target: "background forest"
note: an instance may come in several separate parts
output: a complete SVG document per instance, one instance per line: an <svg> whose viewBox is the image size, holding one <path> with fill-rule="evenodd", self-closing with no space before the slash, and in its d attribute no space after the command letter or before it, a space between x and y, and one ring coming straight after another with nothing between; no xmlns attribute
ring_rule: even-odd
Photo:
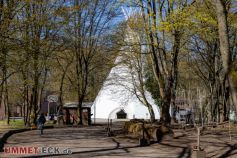
<svg viewBox="0 0 237 158"><path fill-rule="evenodd" d="M35 122L37 117L29 117L38 115L42 104L42 99L48 90L59 96L58 110L62 110L62 105L68 101L79 102L79 109L84 101L93 102L115 62L116 57L127 47L131 47L128 59L136 60L136 64L127 61L123 61L136 71L136 76L140 77L139 84L140 95L146 89L150 92L161 110L161 122L170 123L172 117L169 113L170 105L175 107L175 99L182 97L188 99L191 104L198 106L199 114L204 116L206 122L221 122L229 120L230 111L236 111L237 65L236 66L237 50L237 3L233 0L133 0L129 1L113 0L0 0L0 106L4 107L4 114L9 119L13 106L22 106L25 125L31 121ZM133 42L128 42L126 39L129 33L133 33ZM149 107L144 97L144 104ZM155 122L154 118L150 120Z"/></svg>

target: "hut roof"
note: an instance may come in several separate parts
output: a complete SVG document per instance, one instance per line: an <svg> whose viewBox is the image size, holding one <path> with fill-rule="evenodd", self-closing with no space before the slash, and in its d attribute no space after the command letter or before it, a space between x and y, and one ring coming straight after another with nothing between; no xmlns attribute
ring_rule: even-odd
<svg viewBox="0 0 237 158"><path fill-rule="evenodd" d="M65 103L63 106L63 108L78 108L78 102L67 102L69 103ZM86 107L91 108L91 107L93 104L93 102L83 102L82 105L82 107Z"/></svg>

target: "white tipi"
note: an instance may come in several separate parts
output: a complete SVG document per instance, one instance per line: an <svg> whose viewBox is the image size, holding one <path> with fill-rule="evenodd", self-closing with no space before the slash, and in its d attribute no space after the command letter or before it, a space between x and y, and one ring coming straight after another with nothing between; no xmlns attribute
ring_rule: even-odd
<svg viewBox="0 0 237 158"><path fill-rule="evenodd" d="M138 96L134 92L134 79L131 74L131 68L122 62L128 59L124 59L128 55L122 55L127 53L124 52L118 56L115 62L116 66L112 68L102 88L96 98L92 107L92 111L94 119L108 119L116 119L117 115L116 114L122 110L126 113L126 119L132 119L136 118L141 119L149 119L150 115L146 106L139 101ZM150 93L146 90L145 95L147 100L152 106L155 114L155 118L158 119L160 118L159 108L155 103ZM127 33L127 39L131 43L133 42L135 34L128 26Z"/></svg>

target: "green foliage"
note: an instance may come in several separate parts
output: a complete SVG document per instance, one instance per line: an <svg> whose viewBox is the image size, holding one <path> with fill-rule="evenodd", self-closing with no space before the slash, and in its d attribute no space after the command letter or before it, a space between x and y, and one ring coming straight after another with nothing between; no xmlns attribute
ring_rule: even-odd
<svg viewBox="0 0 237 158"><path fill-rule="evenodd" d="M210 3L206 3L206 5L201 4L197 3L197 4L192 5L182 8L178 8L173 11L166 17L165 21L160 22L159 28L158 26L159 31L171 32L175 30L177 31L181 31L185 32L189 34L199 34L206 38L210 40L215 39L217 36L217 31L216 33L217 27L217 22L214 8L210 9L210 7L212 7Z"/></svg>
<svg viewBox="0 0 237 158"><path fill-rule="evenodd" d="M145 86L147 90L151 93L152 97L155 101L155 104L159 106L160 106L160 97L159 86L154 77L154 73L153 75L151 68L150 67L146 67L145 76Z"/></svg>
<svg viewBox="0 0 237 158"><path fill-rule="evenodd" d="M178 9L176 10L171 13L170 14L166 19L166 21L161 22L159 28L160 31L170 32L176 30L181 30L181 29L189 27L193 25L193 24L189 19L190 15L190 11L188 9L182 10Z"/></svg>

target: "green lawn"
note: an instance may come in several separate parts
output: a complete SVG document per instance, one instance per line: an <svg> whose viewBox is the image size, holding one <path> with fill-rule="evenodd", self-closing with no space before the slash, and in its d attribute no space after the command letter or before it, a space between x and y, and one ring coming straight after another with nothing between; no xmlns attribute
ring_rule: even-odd
<svg viewBox="0 0 237 158"><path fill-rule="evenodd" d="M10 121L9 125L8 125L6 120L0 120L0 132L2 132L9 129L20 129L25 127L24 122L23 120L10 120ZM48 125L54 125L53 121L46 121L46 125L45 123L46 127Z"/></svg>
<svg viewBox="0 0 237 158"><path fill-rule="evenodd" d="M8 125L6 120L0 120L0 130L9 129L19 129L25 127L24 125L24 121L22 120L10 120L10 121L9 125Z"/></svg>

